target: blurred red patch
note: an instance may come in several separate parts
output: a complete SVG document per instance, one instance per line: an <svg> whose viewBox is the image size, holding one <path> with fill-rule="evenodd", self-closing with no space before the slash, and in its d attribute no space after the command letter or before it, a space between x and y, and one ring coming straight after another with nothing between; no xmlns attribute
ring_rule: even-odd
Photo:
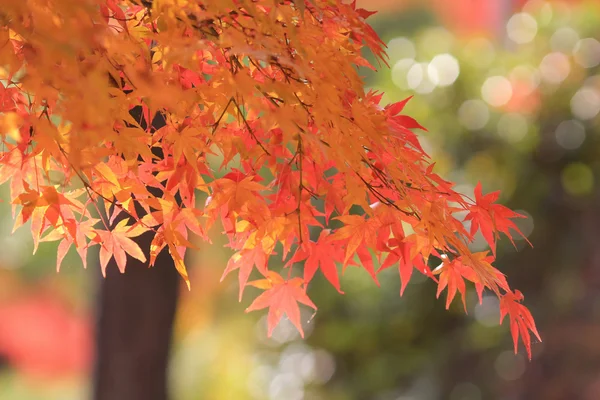
<svg viewBox="0 0 600 400"><path fill-rule="evenodd" d="M92 345L92 333L90 324L87 318L74 314L63 304L57 300L46 295L34 295L22 297L0 304L0 354L7 358L10 364L20 372L38 378L55 378L69 376L86 372L90 365Z"/></svg>

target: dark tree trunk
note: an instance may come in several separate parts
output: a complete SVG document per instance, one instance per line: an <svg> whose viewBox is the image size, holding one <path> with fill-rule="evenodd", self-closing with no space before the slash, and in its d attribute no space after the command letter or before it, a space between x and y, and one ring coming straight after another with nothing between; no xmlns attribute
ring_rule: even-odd
<svg viewBox="0 0 600 400"><path fill-rule="evenodd" d="M122 275L113 261L108 264L106 279L101 280L99 294L99 313L97 327L97 361L95 375L93 400L164 400L168 398L166 376L173 321L176 309L180 279L168 252L162 252L157 258L155 266L151 268L135 259L128 258L126 272ZM142 249L148 249L152 238L152 233L146 233L135 240Z"/></svg>
<svg viewBox="0 0 600 400"><path fill-rule="evenodd" d="M154 267L148 268L148 262L144 263L128 256L125 274L120 273L113 258L108 264L106 278L100 281L98 305L98 316L96 332L96 363L94 375L93 400L168 400L167 370L172 330L179 290L180 278L169 253L165 250L158 255ZM148 252L154 233L148 232L134 239L149 259ZM148 126L142 115L142 109L138 105L129 112L140 124L143 130ZM151 132L165 126L164 116L156 114L152 121ZM155 188L147 188L155 197L162 197L161 191ZM163 156L160 148L153 148L153 153L159 157ZM115 223L128 216L122 213ZM140 207L137 211L140 217L144 212Z"/></svg>

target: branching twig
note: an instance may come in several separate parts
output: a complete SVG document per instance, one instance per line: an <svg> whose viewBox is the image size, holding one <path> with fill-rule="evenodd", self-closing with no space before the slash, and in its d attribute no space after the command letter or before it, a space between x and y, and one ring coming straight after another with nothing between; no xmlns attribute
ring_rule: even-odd
<svg viewBox="0 0 600 400"><path fill-rule="evenodd" d="M266 154L270 156L271 155L268 150L267 150L256 136L254 132L250 126L242 112L242 111L237 101L232 97L231 100L234 104L236 107L238 111L238 115L242 118L244 124L247 129L252 137Z"/></svg>

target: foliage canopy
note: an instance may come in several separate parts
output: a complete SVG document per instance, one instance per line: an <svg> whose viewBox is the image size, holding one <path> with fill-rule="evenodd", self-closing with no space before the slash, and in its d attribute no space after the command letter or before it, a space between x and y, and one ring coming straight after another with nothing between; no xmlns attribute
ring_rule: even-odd
<svg viewBox="0 0 600 400"><path fill-rule="evenodd" d="M2 61L0 183L10 181L10 199L17 214L15 229L29 221L36 249L40 241L59 241L57 270L70 247L74 245L85 266L88 248L98 245L103 273L112 256L123 273L128 255L153 265L160 251L168 251L189 287L184 258L193 234L203 238L214 223L220 220L234 253L223 274L238 271L240 300L247 284L265 290L246 310L268 309L269 334L285 314L302 333L298 303L317 309L305 291L318 270L342 294L337 266L361 265L377 283L376 257L382 268L397 267L403 292L415 269L438 283L438 296L446 289L448 308L458 291L465 305L466 280L474 284L480 297L485 287L499 296L502 316L508 315L516 349L520 335L530 356L530 330L540 339L529 311L521 304L522 294L510 288L503 274L492 266L499 234L521 233L511 220L521 216L496 203L498 193L483 194L479 184L473 199L453 190L453 184L439 177L413 130L424 128L402 112L409 99L383 107L380 93L365 92L357 67L370 65L360 54L364 45L385 63L384 45L365 20L371 13L336 0L293 1L249 0L194 1L190 0L28 0L19 2L0 0L0 57ZM472 253L468 246L479 230L489 244L492 252ZM149 231L154 238L149 249L140 249L134 238ZM284 272L269 260L284 260ZM433 271L428 264L435 258L442 261ZM254 270L263 278L249 281Z"/></svg>

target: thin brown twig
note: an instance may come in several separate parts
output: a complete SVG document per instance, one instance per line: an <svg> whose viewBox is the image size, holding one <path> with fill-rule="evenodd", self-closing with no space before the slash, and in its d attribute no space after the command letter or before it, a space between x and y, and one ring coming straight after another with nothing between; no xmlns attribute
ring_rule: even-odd
<svg viewBox="0 0 600 400"><path fill-rule="evenodd" d="M299 245L302 245L303 241L302 233L301 214L301 205L303 185L303 168L302 164L303 160L303 154L302 139L300 135L298 138L298 146L297 150L298 158L299 180L298 196L297 209L297 213L299 233Z"/></svg>
<svg viewBox="0 0 600 400"><path fill-rule="evenodd" d="M256 136L254 132L250 126L242 112L242 111L237 101L233 98L232 99L232 100L238 111L238 114L241 118L245 126L249 132L252 137L266 154L270 156L271 155L268 150L267 150Z"/></svg>

